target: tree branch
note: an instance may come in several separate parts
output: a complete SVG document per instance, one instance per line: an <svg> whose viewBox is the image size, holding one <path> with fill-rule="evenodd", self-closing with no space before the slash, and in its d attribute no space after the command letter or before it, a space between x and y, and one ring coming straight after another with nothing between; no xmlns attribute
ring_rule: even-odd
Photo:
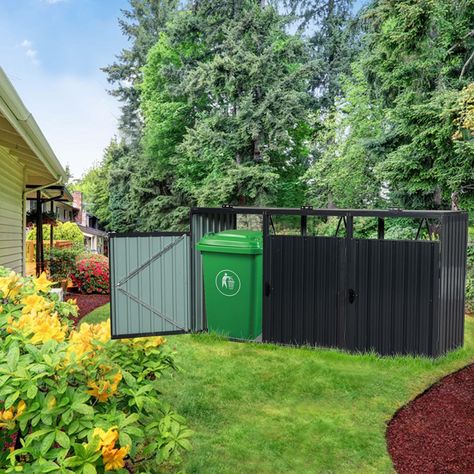
<svg viewBox="0 0 474 474"><path fill-rule="evenodd" d="M462 69L460 74L459 79L462 79L469 65L474 58L474 51L473 51L465 63Z"/></svg>
<svg viewBox="0 0 474 474"><path fill-rule="evenodd" d="M463 41L469 37L474 36L474 30L472 30L469 32L461 38L461 40L456 43L451 47L448 49L447 54L449 54L454 51L457 47L461 45Z"/></svg>

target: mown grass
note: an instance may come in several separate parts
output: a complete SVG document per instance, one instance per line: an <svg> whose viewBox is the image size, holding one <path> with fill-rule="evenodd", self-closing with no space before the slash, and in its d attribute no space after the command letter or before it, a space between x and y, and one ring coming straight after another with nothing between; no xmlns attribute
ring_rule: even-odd
<svg viewBox="0 0 474 474"><path fill-rule="evenodd" d="M186 417L189 425L195 432L192 451L184 456L183 470L187 473L219 474L256 473L379 473L392 472L392 465L386 449L385 433L386 425L396 410L440 378L474 360L474 318L466 320L466 340L463 348L437 360L410 357L380 358L373 354L351 355L339 351L231 342L211 334L174 336L168 338L169 345L176 350L176 360L181 370L162 379L163 397L182 415Z"/></svg>
<svg viewBox="0 0 474 474"><path fill-rule="evenodd" d="M79 325L85 322L92 324L96 324L109 319L110 315L110 304L106 304L95 309L89 313L80 320Z"/></svg>

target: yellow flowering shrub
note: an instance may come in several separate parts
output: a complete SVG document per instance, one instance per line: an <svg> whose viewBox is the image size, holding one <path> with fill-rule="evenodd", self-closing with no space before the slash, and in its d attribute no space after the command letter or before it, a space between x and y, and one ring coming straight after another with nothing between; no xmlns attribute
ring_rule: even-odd
<svg viewBox="0 0 474 474"><path fill-rule="evenodd" d="M184 420L160 400L158 383L163 371L174 367L173 359L162 337L115 341L110 339L110 328L108 322L90 325L85 323L75 330L67 318L78 313L74 301L61 303L49 291L51 284L44 275L38 278L24 278L0 268L0 401L0 436L3 446L8 446L9 437L14 436L14 444L0 453L0 472L27 472L102 473L111 471L124 472L157 472L172 464L178 463L181 450L190 448L189 438L191 433L184 425Z"/></svg>

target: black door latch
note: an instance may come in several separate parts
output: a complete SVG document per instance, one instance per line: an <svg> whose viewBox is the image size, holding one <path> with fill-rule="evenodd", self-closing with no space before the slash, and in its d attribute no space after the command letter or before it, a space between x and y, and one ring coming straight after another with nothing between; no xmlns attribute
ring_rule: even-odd
<svg viewBox="0 0 474 474"><path fill-rule="evenodd" d="M265 290L265 296L268 297L270 296L271 290L272 288L269 282L265 282L265 286L264 284Z"/></svg>
<svg viewBox="0 0 474 474"><path fill-rule="evenodd" d="M358 296L355 290L353 289L349 289L348 292L348 300L350 304L354 303L356 297Z"/></svg>

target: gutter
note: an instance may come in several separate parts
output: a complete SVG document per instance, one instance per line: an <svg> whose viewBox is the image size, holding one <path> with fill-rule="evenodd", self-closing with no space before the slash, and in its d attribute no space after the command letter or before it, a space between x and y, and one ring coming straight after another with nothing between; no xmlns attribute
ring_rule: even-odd
<svg viewBox="0 0 474 474"><path fill-rule="evenodd" d="M65 171L50 146L40 129L31 113L27 109L10 81L0 66L0 109L25 141L37 157L51 174L62 181L66 181L66 176Z"/></svg>

